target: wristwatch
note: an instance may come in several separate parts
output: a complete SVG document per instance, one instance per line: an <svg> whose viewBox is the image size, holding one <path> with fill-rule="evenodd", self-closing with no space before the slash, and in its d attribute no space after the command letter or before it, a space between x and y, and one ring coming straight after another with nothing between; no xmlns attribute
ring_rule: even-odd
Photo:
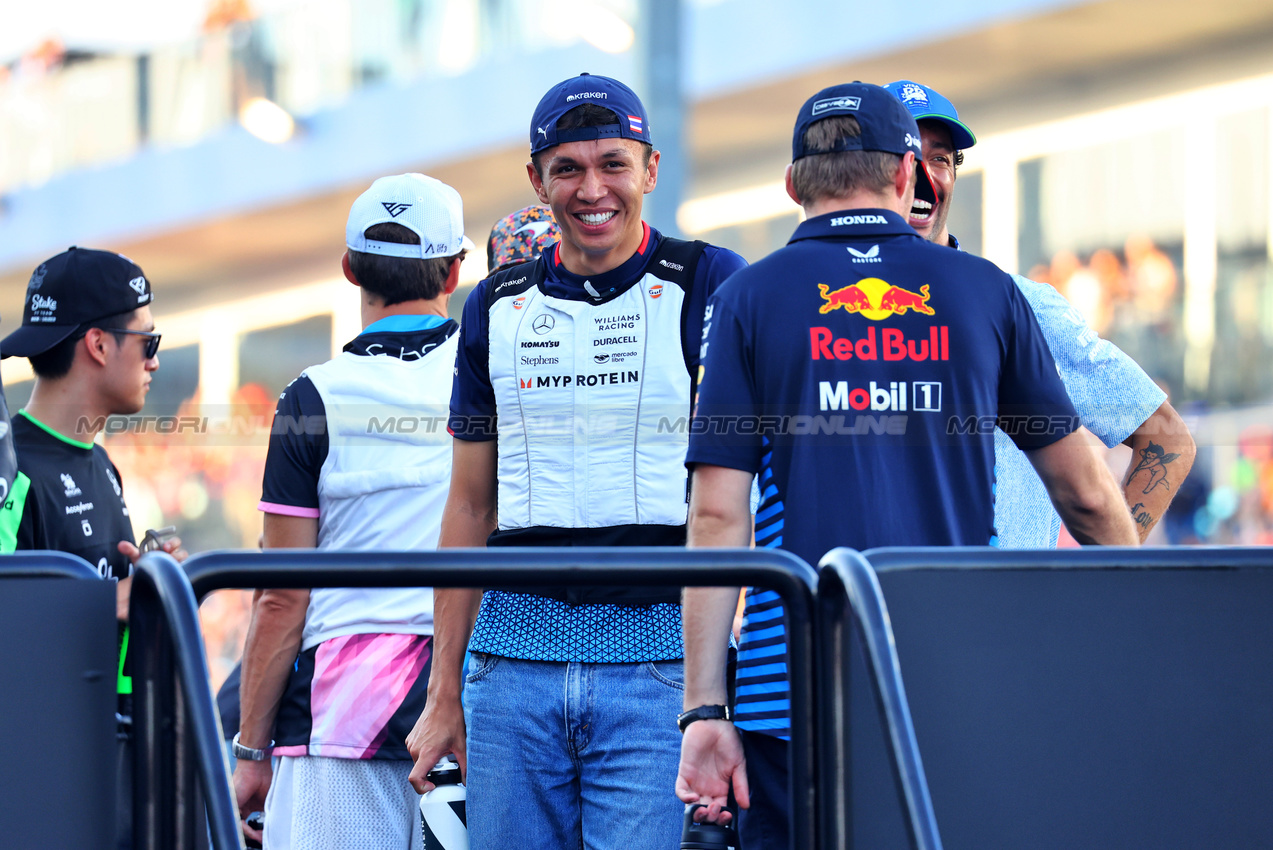
<svg viewBox="0 0 1273 850"><path fill-rule="evenodd" d="M733 714L729 707L724 705L704 705L689 710L677 716L677 724L681 732L684 733L689 724L698 720L719 719L732 720Z"/></svg>
<svg viewBox="0 0 1273 850"><path fill-rule="evenodd" d="M231 744L232 752L236 759L255 761L263 761L269 758L270 752L274 745L274 740L270 741L267 747L259 749L249 747L240 743L240 736L237 732L233 738Z"/></svg>

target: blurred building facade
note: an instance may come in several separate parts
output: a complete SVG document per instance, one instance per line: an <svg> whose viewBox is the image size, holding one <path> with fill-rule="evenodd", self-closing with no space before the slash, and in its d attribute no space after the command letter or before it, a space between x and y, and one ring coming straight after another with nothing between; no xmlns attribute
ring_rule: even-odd
<svg viewBox="0 0 1273 850"><path fill-rule="evenodd" d="M950 227L968 250L1058 287L1097 329L1142 363L1199 431L1200 463L1163 532L1172 541L1273 542L1273 265L1273 5L1245 0L1218 0L1205 11L1180 0L991 0L973 5L923 3L906 10L813 0L776 7L758 0L683 0L681 34L651 30L643 0L318 0L257 11L249 0L209 2L201 32L186 42L128 55L88 53L72 44L42 43L0 69L0 311L5 332L19 320L27 276L39 260L74 243L117 249L134 258L152 277L164 347L146 411L105 436L124 473L138 527L179 524L192 548L254 545L261 526L255 509L273 399L303 367L329 357L358 332L356 292L339 274L345 216L352 199L381 174L421 169L456 186L465 198L467 231L480 244L495 219L535 200L525 179L526 124L547 85L584 70L640 82L651 77L639 47L649 39L680 37L684 62L686 180L675 219L650 223L734 248L752 261L785 242L800 215L781 189L793 115L808 94L835 81L917 79L949 95L980 139L959 174ZM14 408L30 393L26 362L8 360L2 372ZM465 282L481 279L483 256L465 261Z"/></svg>

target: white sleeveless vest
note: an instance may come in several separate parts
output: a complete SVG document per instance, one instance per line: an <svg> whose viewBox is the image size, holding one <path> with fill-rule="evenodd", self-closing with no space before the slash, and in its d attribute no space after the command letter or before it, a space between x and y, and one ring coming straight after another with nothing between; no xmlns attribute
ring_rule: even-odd
<svg viewBox="0 0 1273 850"><path fill-rule="evenodd" d="M446 427L459 334L455 334L419 359L409 361L386 355L356 355L348 352L304 372L321 395L325 407L329 447L319 480L319 516L318 549L433 550L437 545L443 508L448 494L453 443ZM433 602L431 589L313 589L303 636L303 650L335 636L364 633L432 634Z"/></svg>
<svg viewBox="0 0 1273 850"><path fill-rule="evenodd" d="M489 310L490 375L498 409L498 518L500 530L534 527L595 528L625 525L683 525L686 520L686 472L683 465L689 437L682 421L689 411L691 384L682 352L682 309L686 296L685 290L647 270L642 279L614 299L600 305L548 296L538 286L495 299Z"/></svg>

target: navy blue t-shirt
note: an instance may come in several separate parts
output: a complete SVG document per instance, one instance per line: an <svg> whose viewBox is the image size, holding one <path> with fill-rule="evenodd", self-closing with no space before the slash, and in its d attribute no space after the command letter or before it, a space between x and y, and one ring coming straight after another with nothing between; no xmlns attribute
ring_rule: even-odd
<svg viewBox="0 0 1273 850"><path fill-rule="evenodd" d="M762 497L756 518L756 545L784 548L815 565L830 548L912 545L986 545L993 538L994 427L1001 423L1023 450L1045 446L1076 430L1079 422L1031 309L1010 276L987 261L923 241L897 214L880 209L817 216L800 225L787 246L730 278L709 301L699 397L686 460L758 473ZM764 590L751 594L739 663L739 726L784 735L788 733L784 629L779 601Z"/></svg>

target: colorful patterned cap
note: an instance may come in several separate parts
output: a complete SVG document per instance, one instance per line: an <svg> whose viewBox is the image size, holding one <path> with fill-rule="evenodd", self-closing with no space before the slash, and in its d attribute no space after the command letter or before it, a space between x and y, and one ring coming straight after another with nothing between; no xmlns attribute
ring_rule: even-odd
<svg viewBox="0 0 1273 850"><path fill-rule="evenodd" d="M533 205L515 212L496 223L491 232L487 246L488 273L493 273L507 267L535 259L547 248L560 240L561 234L549 207L541 205Z"/></svg>

